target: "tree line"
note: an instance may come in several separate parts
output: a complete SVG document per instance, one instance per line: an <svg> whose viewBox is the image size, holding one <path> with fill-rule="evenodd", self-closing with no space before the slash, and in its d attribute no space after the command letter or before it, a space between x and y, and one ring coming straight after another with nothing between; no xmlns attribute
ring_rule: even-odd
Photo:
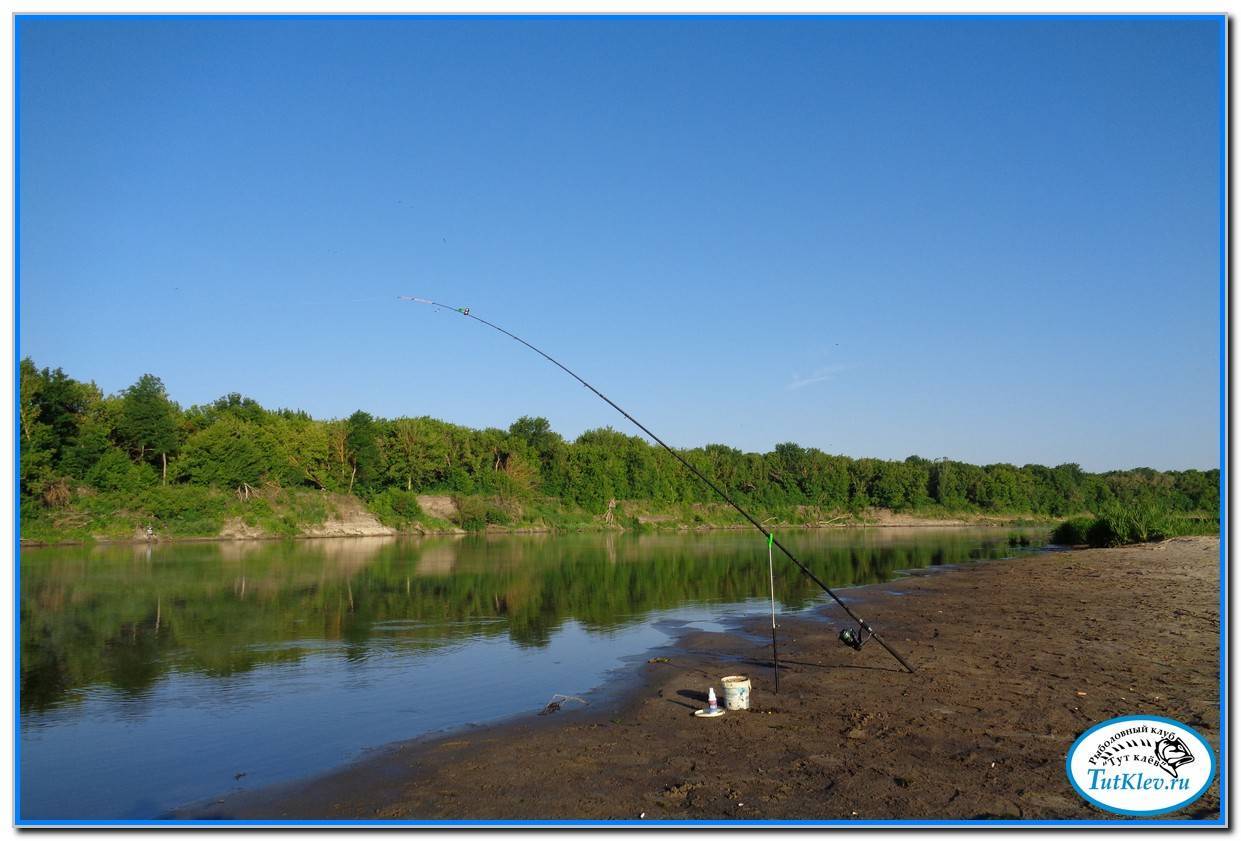
<svg viewBox="0 0 1241 841"><path fill-rule="evenodd" d="M379 418L360 410L343 419L317 420L302 411L267 408L236 392L204 405L178 406L157 376L146 374L117 394L105 395L94 383L75 380L59 369L39 368L28 357L20 362L19 441L22 509L54 509L70 505L77 495L97 493L141 494L157 487L191 486L239 491L266 486L301 487L350 494L390 509L416 509L415 494L440 493L521 501L549 497L602 514L611 500L642 500L657 504L716 502L712 493L654 444L608 427L586 431L571 441L554 432L545 418L522 416L505 429L473 429L429 417ZM1110 502L1157 504L1175 511L1219 512L1219 471L1137 469L1089 474L1077 465L981 465L911 456L901 461L835 455L789 442L764 453L748 453L720 443L680 451L685 457L742 503L764 511L802 505L842 511L881 507L897 511L930 509L1064 516L1098 510Z"/></svg>

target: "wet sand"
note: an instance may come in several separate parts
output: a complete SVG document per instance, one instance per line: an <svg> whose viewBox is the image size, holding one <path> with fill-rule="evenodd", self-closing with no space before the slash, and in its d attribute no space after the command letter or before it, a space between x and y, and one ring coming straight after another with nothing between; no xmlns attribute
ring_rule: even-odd
<svg viewBox="0 0 1241 841"><path fill-rule="evenodd" d="M926 572L842 593L919 671L909 675L874 641L857 653L836 642L846 617L836 608L781 622L779 694L773 692L768 620L756 619L736 633L691 632L665 653L669 661L640 664L619 679L633 681L635 690L587 708L520 717L506 724L404 743L318 779L228 798L181 812L177 817L253 819L691 819L1118 819L1089 805L1071 788L1064 771L1065 752L1079 734L1099 721L1122 715L1152 714L1184 721L1219 751L1219 539L1181 538L1162 543L1116 549L1042 553L951 570ZM746 673L753 682L752 708L707 721L693 717L709 686L733 673ZM1218 778L1198 801L1165 819L1217 819L1220 807Z"/></svg>

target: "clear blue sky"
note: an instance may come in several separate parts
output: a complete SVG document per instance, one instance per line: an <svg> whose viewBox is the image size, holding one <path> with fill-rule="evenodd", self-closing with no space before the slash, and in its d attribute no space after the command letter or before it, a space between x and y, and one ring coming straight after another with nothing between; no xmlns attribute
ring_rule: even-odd
<svg viewBox="0 0 1241 841"><path fill-rule="evenodd" d="M429 415L472 426L506 426L522 414L544 415L567 437L607 423L630 432L624 419L546 362L477 323L391 298L405 293L470 307L558 356L677 447L716 442L762 451L785 439L852 456L1081 464L1088 469L1218 467L1220 208L1220 19L838 18L650 19L26 19L19 21L20 353L116 392L151 371L183 406L239 391L270 407L300 407L319 417Z"/></svg>

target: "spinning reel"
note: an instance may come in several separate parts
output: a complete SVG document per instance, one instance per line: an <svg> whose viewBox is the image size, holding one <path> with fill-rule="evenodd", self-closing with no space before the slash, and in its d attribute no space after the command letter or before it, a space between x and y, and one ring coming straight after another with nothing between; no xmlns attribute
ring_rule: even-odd
<svg viewBox="0 0 1241 841"><path fill-rule="evenodd" d="M855 650L860 651L864 645L875 634L867 626L863 624L856 631L851 628L846 627L840 633L838 637L839 641L845 645Z"/></svg>

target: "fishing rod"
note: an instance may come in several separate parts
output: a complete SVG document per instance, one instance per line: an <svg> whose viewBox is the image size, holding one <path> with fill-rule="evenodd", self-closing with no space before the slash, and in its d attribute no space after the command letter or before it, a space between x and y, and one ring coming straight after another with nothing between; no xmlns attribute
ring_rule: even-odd
<svg viewBox="0 0 1241 841"><path fill-rule="evenodd" d="M757 529L778 549L843 609L848 616L858 624L858 632L846 627L838 636L842 643L859 651L871 638L877 641L911 674L916 670L865 620L856 614L841 598L806 566L765 527L684 457L621 407L569 368L539 348L500 326L472 313L469 307L454 307L423 298L411 296L397 296L398 300L423 304L461 314L493 329L518 342L541 356L568 374L626 418L662 447L695 476L702 481Z"/></svg>

